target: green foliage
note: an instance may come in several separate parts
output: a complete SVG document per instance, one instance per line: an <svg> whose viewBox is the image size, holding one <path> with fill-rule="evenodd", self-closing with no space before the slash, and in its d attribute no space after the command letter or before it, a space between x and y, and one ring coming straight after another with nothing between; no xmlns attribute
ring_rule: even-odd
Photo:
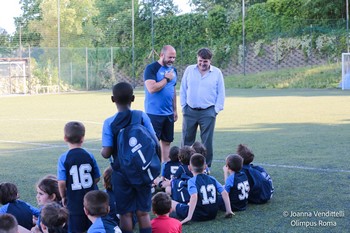
<svg viewBox="0 0 350 233"><path fill-rule="evenodd" d="M321 21L325 19L342 19L346 18L346 1L342 0L335 0L331 1L321 0L306 0L301 8L301 13L305 19L314 19L321 20Z"/></svg>
<svg viewBox="0 0 350 233"><path fill-rule="evenodd" d="M10 40L11 38L9 34L4 29L0 28L0 45L1 49L0 50L0 54L6 54L8 49L6 49L6 47L10 47Z"/></svg>
<svg viewBox="0 0 350 233"><path fill-rule="evenodd" d="M142 76L144 65L158 57L157 53L163 45L172 44L178 51L178 59L177 64L182 65L195 63L196 51L202 47L210 47L214 53L213 63L224 69L231 60L241 65L244 52L253 47L255 56L262 56L262 40L265 45L276 45L275 62L280 63L290 52L301 49L307 59L312 55L326 57L331 61L342 52L346 50L346 43L344 13L344 1L306 0L244 0L246 10L245 27L245 39L246 49L242 45L242 1L238 0L201 1L189 0L195 11L189 14L177 15L178 9L172 0L148 1L135 1L134 42L132 34L131 0L61 0L61 47L68 48L84 47L105 48L119 48L114 54L114 62L122 71L130 76ZM22 16L16 19L17 28L21 24L22 47L28 46L57 47L57 4L56 0L20 0L24 11ZM20 36L18 30L9 43L13 46L18 46ZM57 61L50 55L38 59L45 62L50 58L54 65ZM73 57L77 63L85 62L83 56ZM100 71L98 67L97 72L107 74L108 70ZM0 43L5 43L3 39L7 39L2 35ZM70 60L70 57L65 57L61 60Z"/></svg>

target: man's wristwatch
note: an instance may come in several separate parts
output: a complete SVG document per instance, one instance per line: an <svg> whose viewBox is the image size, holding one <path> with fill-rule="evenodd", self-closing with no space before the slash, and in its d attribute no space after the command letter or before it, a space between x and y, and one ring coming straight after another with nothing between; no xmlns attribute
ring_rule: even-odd
<svg viewBox="0 0 350 233"><path fill-rule="evenodd" d="M171 80L169 78L165 77L165 78L168 84Z"/></svg>

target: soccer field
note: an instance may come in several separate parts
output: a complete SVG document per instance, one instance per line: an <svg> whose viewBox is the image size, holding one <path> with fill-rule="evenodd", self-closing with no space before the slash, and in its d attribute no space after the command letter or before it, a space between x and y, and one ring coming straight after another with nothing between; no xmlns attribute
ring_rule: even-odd
<svg viewBox="0 0 350 233"><path fill-rule="evenodd" d="M183 232L302 232L348 232L350 228L350 143L349 139L350 125L350 92L337 89L324 90L260 89L228 89L224 110L218 114L214 139L214 160L211 174L223 183L222 167L227 154L234 153L239 143L247 144L255 154L254 164L263 166L271 176L274 183L275 191L273 199L265 205L249 205L246 211L239 212L231 219L224 219L221 212L215 221L199 223L193 222L183 227ZM84 147L94 154L102 172L109 164L100 154L102 124L104 119L116 113L116 108L110 99L111 91L49 95L21 96L0 96L0 182L13 182L18 186L21 199L35 205L35 184L43 175L56 174L57 158L68 149L63 140L63 128L66 122L76 120L83 122L86 128L86 133ZM171 145L179 145L181 134L181 126L182 122L180 106L178 101L179 120L175 125L175 142ZM137 90L133 109L143 109L143 90Z"/></svg>

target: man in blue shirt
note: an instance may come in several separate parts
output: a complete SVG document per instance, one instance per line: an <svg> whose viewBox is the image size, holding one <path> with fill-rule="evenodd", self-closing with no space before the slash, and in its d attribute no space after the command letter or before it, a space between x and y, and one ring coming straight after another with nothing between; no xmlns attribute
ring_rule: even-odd
<svg viewBox="0 0 350 233"><path fill-rule="evenodd" d="M144 75L145 99L144 106L145 104L145 111L151 120L153 126L157 136L160 141L162 162L165 162L169 160L170 145L174 138L174 123L177 119L176 102L176 88L177 72L173 65L176 58L176 51L171 45L167 45L162 48L159 60L148 65L145 70Z"/></svg>
<svg viewBox="0 0 350 233"><path fill-rule="evenodd" d="M208 167L211 167L213 156L213 139L216 117L219 112L224 109L225 91L223 76L221 70L211 64L212 54L210 50L206 48L202 48L197 53L197 64L188 66L185 71L181 82L180 93L180 101L183 114L182 141L182 145L191 145L195 142L198 125L200 128L200 134L201 140L207 150L207 154L206 158Z"/></svg>

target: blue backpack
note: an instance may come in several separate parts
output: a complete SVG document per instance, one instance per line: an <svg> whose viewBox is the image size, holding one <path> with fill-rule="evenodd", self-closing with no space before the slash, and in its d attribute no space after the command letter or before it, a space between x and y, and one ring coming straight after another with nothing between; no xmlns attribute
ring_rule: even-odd
<svg viewBox="0 0 350 233"><path fill-rule="evenodd" d="M184 166L179 166L179 169L182 169L183 172L180 177L172 179L171 184L171 195L173 200L178 202L181 203L188 203L190 199L190 196L188 190L188 181L191 177L188 175L183 167Z"/></svg>
<svg viewBox="0 0 350 233"><path fill-rule="evenodd" d="M190 199L190 196L188 190L188 186L187 181L192 177L190 177L185 173L183 173L180 178L173 179L171 182L171 196L173 200L178 202L181 203L188 203Z"/></svg>
<svg viewBox="0 0 350 233"><path fill-rule="evenodd" d="M274 189L271 177L268 175L264 168L260 167L261 166L248 165L244 165L242 169L245 173L247 175L250 187L250 189L248 199L249 202L257 204L261 204L265 203L272 198L273 192L274 194Z"/></svg>
<svg viewBox="0 0 350 233"><path fill-rule="evenodd" d="M116 127L113 131L114 137L114 144L117 145L113 153L114 162L112 166L115 170L121 171L132 185L149 185L155 178L159 176L161 168L160 157L160 149L158 141L155 135L151 134L147 128L142 125L142 111L138 111L134 110L124 116L124 119L119 120L119 124L121 121L126 126L118 130Z"/></svg>

